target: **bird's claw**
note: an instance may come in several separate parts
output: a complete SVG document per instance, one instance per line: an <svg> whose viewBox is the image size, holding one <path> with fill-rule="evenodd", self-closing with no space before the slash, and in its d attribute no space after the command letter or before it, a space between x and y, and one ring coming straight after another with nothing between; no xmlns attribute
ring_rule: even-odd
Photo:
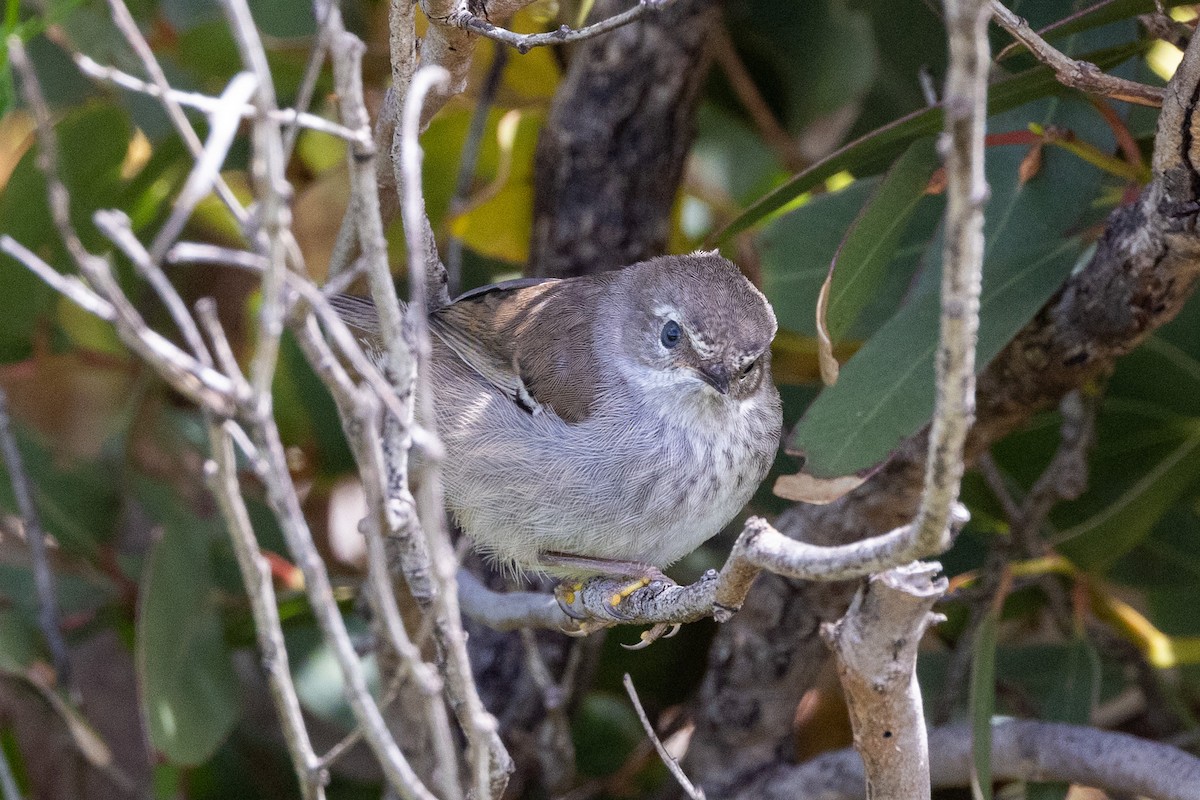
<svg viewBox="0 0 1200 800"><path fill-rule="evenodd" d="M681 624L677 623L658 623L649 629L641 633L639 637L639 642L631 645L621 644L623 648L631 651L644 649L660 639L671 638L675 636L681 628Z"/></svg>

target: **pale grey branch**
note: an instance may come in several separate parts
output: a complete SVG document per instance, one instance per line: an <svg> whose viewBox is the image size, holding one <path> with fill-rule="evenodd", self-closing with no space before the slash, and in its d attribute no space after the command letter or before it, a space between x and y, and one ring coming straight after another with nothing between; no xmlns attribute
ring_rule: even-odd
<svg viewBox="0 0 1200 800"><path fill-rule="evenodd" d="M994 778L1001 781L1060 782L1098 788L1113 796L1151 797L1157 800L1194 800L1200 781L1200 759L1174 747L1120 733L1069 724L997 718L993 720L991 757ZM865 795L862 759L850 748L822 755L800 765L777 765L758 774L754 780L739 785L733 800L861 800ZM968 725L954 725L930 730L931 783L934 788L964 787L969 784L971 757L971 735Z"/></svg>

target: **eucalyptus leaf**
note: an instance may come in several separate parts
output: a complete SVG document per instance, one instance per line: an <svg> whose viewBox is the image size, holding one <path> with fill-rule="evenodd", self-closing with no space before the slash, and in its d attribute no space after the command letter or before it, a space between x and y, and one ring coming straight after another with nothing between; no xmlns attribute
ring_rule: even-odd
<svg viewBox="0 0 1200 800"><path fill-rule="evenodd" d="M938 331L939 304L934 277L940 272L942 251L941 235L934 235L926 253L927 275L915 290L915 297L873 335L843 368L838 383L820 393L788 440L788 451L806 456L805 470L818 478L861 473L884 460L900 441L919 430L931 417L934 391L934 360ZM1018 173L1026 149L1012 146L988 149L987 178L992 196L985 210L985 258L976 369L981 370L1053 294L1083 253L1084 243L1072 233L1090 208L1101 179L1098 169L1066 152L1046 151L1040 173L1024 183ZM1068 128L1084 139L1111 146L1111 135L1101 118L1088 105L1071 97L1045 99L990 121L992 130L1023 130L1031 122Z"/></svg>
<svg viewBox="0 0 1200 800"><path fill-rule="evenodd" d="M751 205L726 226L715 238L723 243L736 234L761 222L803 194L822 184L829 178L841 172L849 171L860 177L872 176L883 170L900 153L916 139L938 133L944 123L940 105L913 112L847 144L826 158L798 174ZM990 113L996 114L1060 91L1060 86L1050 68L1038 66L999 81L989 87L988 107ZM1111 68L1144 51L1145 43L1136 41L1080 56L1103 69Z"/></svg>

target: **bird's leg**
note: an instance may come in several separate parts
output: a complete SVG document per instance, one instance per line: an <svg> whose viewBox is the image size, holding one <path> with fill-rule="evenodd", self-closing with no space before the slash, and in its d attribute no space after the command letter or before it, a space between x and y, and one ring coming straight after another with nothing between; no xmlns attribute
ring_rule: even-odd
<svg viewBox="0 0 1200 800"><path fill-rule="evenodd" d="M655 581L674 582L657 567L640 562L602 559L551 552L544 552L539 555L539 561L544 565L553 569L574 572L581 574L608 575L635 578L632 582L624 586L612 595L610 602L612 606L616 606L633 593ZM575 583L564 589L564 594L573 601L574 592L578 591L582 584Z"/></svg>

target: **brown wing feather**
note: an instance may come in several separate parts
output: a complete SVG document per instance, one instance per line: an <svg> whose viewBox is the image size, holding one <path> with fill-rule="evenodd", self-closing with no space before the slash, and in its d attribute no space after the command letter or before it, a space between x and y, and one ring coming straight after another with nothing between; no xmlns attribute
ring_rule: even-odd
<svg viewBox="0 0 1200 800"><path fill-rule="evenodd" d="M606 283L603 279L581 278L568 280L524 281L474 291L431 315L431 328L466 364L533 414L546 407L567 422L580 422L590 414L601 375L596 368L592 345L594 310Z"/></svg>

